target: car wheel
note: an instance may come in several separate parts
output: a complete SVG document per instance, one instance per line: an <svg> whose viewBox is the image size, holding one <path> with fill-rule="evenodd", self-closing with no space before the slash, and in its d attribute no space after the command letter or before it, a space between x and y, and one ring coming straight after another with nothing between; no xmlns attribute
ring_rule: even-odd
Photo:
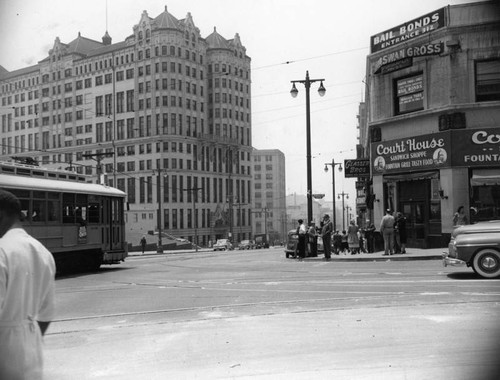
<svg viewBox="0 0 500 380"><path fill-rule="evenodd" d="M476 273L485 278L495 278L500 277L500 253L496 250L490 248L486 248L478 252L474 257L472 265L473 268Z"/></svg>

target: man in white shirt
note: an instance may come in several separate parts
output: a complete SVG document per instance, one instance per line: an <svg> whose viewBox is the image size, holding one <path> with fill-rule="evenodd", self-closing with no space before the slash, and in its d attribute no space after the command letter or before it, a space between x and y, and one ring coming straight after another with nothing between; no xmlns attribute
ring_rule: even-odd
<svg viewBox="0 0 500 380"><path fill-rule="evenodd" d="M380 231L383 237L384 241L384 251L385 251L383 255L392 255L394 252L394 230L395 220L390 209L386 209L386 215L382 218L380 226Z"/></svg>
<svg viewBox="0 0 500 380"><path fill-rule="evenodd" d="M51 253L38 241L29 235L21 226L20 222L21 208L19 200L9 192L0 189L0 379L42 379L43 362L42 357L42 337L55 313L54 297L55 289L55 264Z"/></svg>
<svg viewBox="0 0 500 380"><path fill-rule="evenodd" d="M297 247L299 260L305 258L306 240L306 236L307 230L305 225L302 219L298 220L299 227L297 228L298 240Z"/></svg>

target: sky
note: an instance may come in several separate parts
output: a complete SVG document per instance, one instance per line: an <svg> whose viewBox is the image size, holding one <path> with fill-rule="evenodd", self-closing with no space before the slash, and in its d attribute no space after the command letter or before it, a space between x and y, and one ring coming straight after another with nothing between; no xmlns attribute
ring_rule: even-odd
<svg viewBox="0 0 500 380"><path fill-rule="evenodd" d="M252 145L257 149L278 149L286 155L286 194L305 194L307 189L305 88L301 83L296 86L300 93L295 99L290 96L291 80L304 80L308 70L312 79L324 79L325 97L320 97L317 92L319 82L311 85L311 146L313 194L325 194L324 200L332 201L332 179L331 166L326 174L323 164L357 158L355 148L358 141L357 119L359 104L363 99L366 57L369 53L370 36L448 5L477 2L473 0L421 0L412 2L388 0L170 0L91 0L79 1L57 0L0 0L0 65L10 71L33 65L47 56L57 36L64 43L69 43L80 33L85 37L100 41L107 29L114 42L122 41L132 33L144 9L153 19L166 8L176 19L184 19L189 11L203 38L208 36L215 29L228 40L238 33L252 63ZM335 172L336 193L345 192L351 195L347 204L354 207L355 197L354 180L344 178L344 173Z"/></svg>

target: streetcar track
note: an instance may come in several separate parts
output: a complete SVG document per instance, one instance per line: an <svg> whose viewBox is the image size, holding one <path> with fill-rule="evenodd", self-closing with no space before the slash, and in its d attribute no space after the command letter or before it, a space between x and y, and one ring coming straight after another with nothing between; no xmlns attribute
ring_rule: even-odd
<svg viewBox="0 0 500 380"><path fill-rule="evenodd" d="M107 327L114 328L118 328L131 326L173 323L186 322L233 319L243 317L252 317L312 313L334 311L341 311L365 309L387 309L401 307L419 307L439 305L449 305L453 306L460 305L483 304L499 304L499 300L490 300L474 301L466 300L462 301L422 302L415 304L409 302L402 304L399 299L397 303L390 303L375 305L361 305L351 304L348 306L333 306L302 310L282 310L274 312L255 312L249 315L234 315L214 316L198 318L188 318L180 320L152 321L139 323L114 325ZM252 302L236 304L214 305L142 311L105 314L99 315L54 319L52 323L76 322L80 321L123 317L144 316L159 314L167 314L183 312L197 312L210 311L234 308L242 308L276 305L293 305L328 301L375 300L381 298L387 299L387 296L378 296L374 297L352 297L300 300L274 301ZM94 327L94 328L71 330L56 332L50 332L46 335L61 335L88 330L96 330L100 327ZM398 295L392 298L401 298L402 295Z"/></svg>

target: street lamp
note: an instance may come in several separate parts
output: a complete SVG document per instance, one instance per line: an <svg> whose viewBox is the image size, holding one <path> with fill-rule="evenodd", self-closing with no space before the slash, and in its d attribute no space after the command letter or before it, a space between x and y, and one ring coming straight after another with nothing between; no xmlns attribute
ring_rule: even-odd
<svg viewBox="0 0 500 380"><path fill-rule="evenodd" d="M318 92L320 96L324 96L326 90L323 85L324 79L310 79L308 71L306 71L306 76L305 80L296 80L290 81L293 85L290 92L292 97L297 97L298 91L294 83L300 83L304 84L306 91L306 134L307 156L307 202L308 206L307 215L307 220L308 222L312 221L313 214L312 199L312 180L311 157L311 143L310 120L310 88L312 83L320 81L320 85Z"/></svg>
<svg viewBox="0 0 500 380"><path fill-rule="evenodd" d="M325 165L324 170L326 174L328 171L328 166L332 166L332 187L333 207L333 222L334 230L336 230L336 209L335 190L335 171L334 169L337 164L339 166L338 170L340 171L338 172L342 172L342 168L341 163L335 163L333 158L331 163L325 163Z"/></svg>
<svg viewBox="0 0 500 380"><path fill-rule="evenodd" d="M343 230L345 230L345 215L344 196L347 199L349 199L348 193L346 193L343 191L341 191L343 192L338 194L338 198L339 200L341 196L342 198L342 206L343 216L342 214L343 220Z"/></svg>

